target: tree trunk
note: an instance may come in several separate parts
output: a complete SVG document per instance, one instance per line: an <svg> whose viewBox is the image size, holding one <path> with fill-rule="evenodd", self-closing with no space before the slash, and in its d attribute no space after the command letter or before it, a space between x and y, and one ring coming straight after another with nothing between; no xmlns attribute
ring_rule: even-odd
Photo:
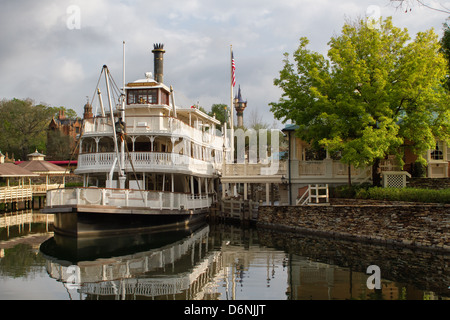
<svg viewBox="0 0 450 320"><path fill-rule="evenodd" d="M381 186L381 179L380 174L378 171L379 167L380 159L376 159L372 167L372 176L373 186Z"/></svg>
<svg viewBox="0 0 450 320"><path fill-rule="evenodd" d="M349 163L348 168L348 185L350 188L352 184L351 175L351 166Z"/></svg>

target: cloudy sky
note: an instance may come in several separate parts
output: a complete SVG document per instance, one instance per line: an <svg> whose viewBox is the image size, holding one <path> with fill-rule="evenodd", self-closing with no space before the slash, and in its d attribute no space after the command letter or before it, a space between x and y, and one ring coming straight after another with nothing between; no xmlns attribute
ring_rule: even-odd
<svg viewBox="0 0 450 320"><path fill-rule="evenodd" d="M411 10L397 9L387 0L269 0L166 0L162 1L146 0L74 0L6 1L0 2L0 99L31 98L37 103L73 108L81 117L84 103L93 97L102 66L107 64L118 85L122 83L122 42L126 41L126 82L142 78L147 71L153 72L153 43L164 43L166 51L164 65L164 82L174 87L177 104L186 107L198 103L208 111L213 103L230 103L230 45L232 45L236 64L236 89L240 84L243 97L249 103L243 118L256 117L269 124L275 124L268 104L279 99L281 91L272 84L282 66L283 52L292 53L298 46L300 36L309 37L311 49L326 54L329 38L339 33L345 20L368 16L392 16L396 26L408 29L410 36L433 27L440 36L447 14L413 4ZM428 5L438 8L447 2L425 1Z"/></svg>

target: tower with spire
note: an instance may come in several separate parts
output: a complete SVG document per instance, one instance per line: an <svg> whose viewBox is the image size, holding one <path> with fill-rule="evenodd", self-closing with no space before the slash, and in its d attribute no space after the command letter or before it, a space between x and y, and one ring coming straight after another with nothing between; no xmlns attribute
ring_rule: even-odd
<svg viewBox="0 0 450 320"><path fill-rule="evenodd" d="M93 117L92 107L90 103L89 104L89 99L87 96L87 102L84 107L84 111L83 116L84 119L92 119Z"/></svg>
<svg viewBox="0 0 450 320"><path fill-rule="evenodd" d="M242 98L240 84L239 87L238 92L234 99L234 105L236 110L237 120L237 127L243 127L243 114L244 110L247 106L247 101L244 101Z"/></svg>

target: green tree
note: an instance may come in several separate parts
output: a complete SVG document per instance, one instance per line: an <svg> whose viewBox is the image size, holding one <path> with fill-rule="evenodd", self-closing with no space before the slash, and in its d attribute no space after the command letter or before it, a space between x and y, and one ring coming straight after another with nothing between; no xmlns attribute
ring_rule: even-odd
<svg viewBox="0 0 450 320"><path fill-rule="evenodd" d="M284 91L278 103L271 103L271 110L277 119L292 120L299 126L297 133L300 138L310 143L316 148L325 147L331 152L340 152L342 162L356 167L367 166L377 166L380 159L389 154L396 154L401 160L403 146L407 141L422 162L426 150L435 148L435 138L448 140L450 131L448 95L442 83L447 73L447 64L441 52L437 35L431 30L420 32L411 40L406 29L402 30L392 25L392 18L386 18L376 29L362 19L344 24L340 35L331 38L329 42L328 60L320 54L307 49L308 38L301 38L299 47L293 54L294 64L290 61L289 54L285 53L284 66L274 83ZM374 184L378 183L378 177L374 174Z"/></svg>
<svg viewBox="0 0 450 320"><path fill-rule="evenodd" d="M220 121L222 125L227 121L226 115L227 105L225 104L213 104L211 107L211 111L207 114L212 117L215 116L216 119Z"/></svg>
<svg viewBox="0 0 450 320"><path fill-rule="evenodd" d="M443 26L443 35L441 39L441 42L442 52L447 61L448 66L450 66L450 26L446 22ZM450 76L448 73L446 77L446 82L447 90L449 90L450 92Z"/></svg>
<svg viewBox="0 0 450 320"><path fill-rule="evenodd" d="M26 156L37 149L45 152L46 140L46 130L53 113L52 108L42 104L35 105L31 99L22 100L16 99L8 100L4 99L0 103L0 150L13 154L22 160L26 160Z"/></svg>
<svg viewBox="0 0 450 320"><path fill-rule="evenodd" d="M75 110L71 109L72 108L67 109L66 107L62 106L58 107L51 107L51 108L54 112L53 116L56 118L59 116L60 111L63 111L66 119L75 120L78 118L79 118Z"/></svg>
<svg viewBox="0 0 450 320"><path fill-rule="evenodd" d="M74 142L72 137L63 133L62 131L58 130L49 130L47 137L47 152L46 154L49 159L56 160L70 160L73 150L72 150Z"/></svg>

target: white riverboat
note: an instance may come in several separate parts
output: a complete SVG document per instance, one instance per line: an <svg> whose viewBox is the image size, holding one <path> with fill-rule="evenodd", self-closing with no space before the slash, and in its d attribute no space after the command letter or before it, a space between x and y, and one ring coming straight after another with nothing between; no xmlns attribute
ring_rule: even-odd
<svg viewBox="0 0 450 320"><path fill-rule="evenodd" d="M84 125L79 137L79 152L76 173L83 176L84 187L48 190L45 212L55 214L54 232L73 236L92 236L152 228L178 228L203 218L217 196L218 181L224 157L224 138L219 121L194 107L184 108L175 106L174 90L163 83L163 44L154 44L154 76L147 71L144 78L125 84L125 75L122 89L114 88L114 81L111 77L108 68L104 65L99 80L104 78L106 90L103 94L97 86L100 113L92 115L92 108L89 103L85 106ZM108 102L104 104L102 95L106 93Z"/></svg>

